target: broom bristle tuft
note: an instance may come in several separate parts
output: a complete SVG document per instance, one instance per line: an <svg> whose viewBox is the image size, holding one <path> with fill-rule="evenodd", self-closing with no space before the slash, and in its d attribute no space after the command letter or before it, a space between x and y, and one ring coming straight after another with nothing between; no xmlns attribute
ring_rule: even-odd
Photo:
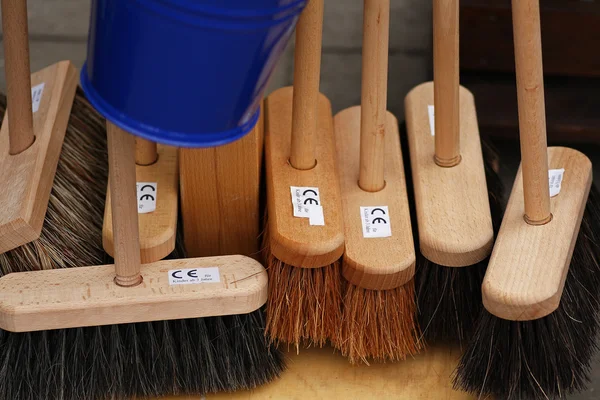
<svg viewBox="0 0 600 400"><path fill-rule="evenodd" d="M376 362L400 361L419 353L424 347L416 317L416 305L414 285L414 280L397 288L388 290L366 290L349 283L346 284L344 300L344 314L340 339L333 343L352 364L369 364L369 358Z"/></svg>
<svg viewBox="0 0 600 400"><path fill-rule="evenodd" d="M323 347L330 340L337 340L341 319L341 291L340 266L339 262L320 268L301 268L292 266L282 262L269 253L267 257L267 269L269 276L269 292L267 306L267 321L266 330L271 342L275 344L284 343L295 345L297 350L302 346L309 347L313 345Z"/></svg>
<svg viewBox="0 0 600 400"><path fill-rule="evenodd" d="M559 308L551 314L538 320L521 322L503 320L484 310L471 341L457 368L454 379L455 387L481 396L490 395L505 399L518 399L522 398L543 399L563 398L568 395L583 390L588 382L592 358L597 351L596 336L599 326L600 288L600 234L597 230L600 225L600 197L594 186L591 191L570 266Z"/></svg>

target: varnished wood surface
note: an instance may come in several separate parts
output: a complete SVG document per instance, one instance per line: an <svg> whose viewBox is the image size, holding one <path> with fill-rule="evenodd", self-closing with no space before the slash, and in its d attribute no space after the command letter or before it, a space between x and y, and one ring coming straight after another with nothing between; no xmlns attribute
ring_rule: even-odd
<svg viewBox="0 0 600 400"><path fill-rule="evenodd" d="M78 79L77 69L68 61L61 61L31 75L32 85L45 84L39 108L33 115L33 126L36 139L34 143L24 151L14 156L9 155L9 117L3 119L0 134L0 184L3 189L0 193L0 252L5 252L37 239L41 233L56 170L72 106ZM10 116L10 107L6 115Z"/></svg>
<svg viewBox="0 0 600 400"><path fill-rule="evenodd" d="M376 290L385 290L399 287L412 279L415 271L415 246L413 238L406 183L399 137L397 120L390 112L386 113L385 127L384 166L385 188L376 192L366 192L358 186L361 126L361 106L356 106L342 111L335 116L336 148L343 204L345 237L345 248L343 274L348 281L362 288ZM388 222L391 226L392 236L381 238L364 238L363 233L361 207L376 207L387 206L389 211Z"/></svg>
<svg viewBox="0 0 600 400"><path fill-rule="evenodd" d="M556 310L559 304L592 180L592 164L586 156L578 151L562 147L550 147L547 152L551 169L565 169L561 192L550 200L550 207L553 217L552 221L545 225L537 226L527 224L523 218L525 211L523 193L523 181L522 168L518 172L482 287L484 306L492 313L501 318L512 320L527 320L541 318Z"/></svg>
<svg viewBox="0 0 600 400"><path fill-rule="evenodd" d="M434 104L434 82L427 82L416 87L407 96L405 102L407 131L409 143L417 217L421 251L427 259L438 264L451 267L458 267L472 265L488 257L491 252L493 243L493 230L475 105L473 95L465 87L460 87L460 105L461 161L457 166L446 168L438 166L434 160L434 137L432 137L429 123L428 106Z"/></svg>
<svg viewBox="0 0 600 400"><path fill-rule="evenodd" d="M180 319L248 313L260 308L267 300L267 275L263 266L254 259L243 256L222 256L216 257L164 260L141 266L142 283L133 287L122 287L114 284L115 266L109 265L12 273L0 278L0 328L16 332L45 330L87 326L95 326L150 321ZM218 268L219 282L171 285L169 279L169 271L199 268L195 275L199 278L204 277L202 268ZM185 271L178 274L184 277Z"/></svg>
<svg viewBox="0 0 600 400"><path fill-rule="evenodd" d="M297 267L316 268L328 265L338 260L342 255L344 247L344 238L339 180L335 157L333 118L330 101L323 95L319 93L318 102L318 131L316 137L316 166L309 170L299 170L292 167L289 161L292 121L292 109L293 87L284 87L272 93L266 100L265 131L265 158L269 232L271 240L271 251L279 260ZM325 226L311 226L308 219L294 217L290 186L319 188Z"/></svg>
<svg viewBox="0 0 600 400"><path fill-rule="evenodd" d="M376 364L369 366L351 366L344 357L330 348L302 350L298 356L293 352L287 352L288 368L277 381L253 390L230 393L208 394L205 400L255 400L262 399L279 400L332 399L347 400L351 399L404 400L472 400L476 397L452 390L450 377L460 355L459 349L433 348L413 359L398 363ZM203 396L172 396L162 400L202 400Z"/></svg>
<svg viewBox="0 0 600 400"><path fill-rule="evenodd" d="M175 247L177 224L179 183L178 164L178 148L162 145L157 146L158 157L155 163L148 165L135 165L136 182L157 182L157 194L156 211L138 215L139 236L141 263L150 263L163 259L173 251ZM103 233L103 247L108 254L114 257L114 251L112 217L111 192L108 188L105 206ZM200 255L190 254L192 258Z"/></svg>

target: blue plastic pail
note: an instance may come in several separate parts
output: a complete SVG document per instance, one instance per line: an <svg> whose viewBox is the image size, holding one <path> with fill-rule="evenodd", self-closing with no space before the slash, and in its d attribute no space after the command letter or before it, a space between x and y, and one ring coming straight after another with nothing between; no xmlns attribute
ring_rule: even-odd
<svg viewBox="0 0 600 400"><path fill-rule="evenodd" d="M238 139L250 131L258 119L259 107L268 79L291 36L299 16L308 0L93 0L92 7L87 59L81 75L81 83L90 102L109 120L127 131L155 142L184 147L207 147L225 144Z"/></svg>

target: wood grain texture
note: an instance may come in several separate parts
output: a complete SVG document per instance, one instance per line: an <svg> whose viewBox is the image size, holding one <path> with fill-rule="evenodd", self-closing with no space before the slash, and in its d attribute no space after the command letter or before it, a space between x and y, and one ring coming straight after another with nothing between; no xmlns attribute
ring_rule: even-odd
<svg viewBox="0 0 600 400"><path fill-rule="evenodd" d="M277 400L332 399L430 400L472 400L477 398L466 393L452 390L451 375L460 356L460 351L454 348L432 347L426 352L404 362L375 364L368 366L351 366L344 357L327 348L309 348L296 355L295 350L287 351L288 368L279 379L270 384L251 390L230 393L208 394L206 400L270 399ZM201 396L174 396L164 400L202 400Z"/></svg>
<svg viewBox="0 0 600 400"><path fill-rule="evenodd" d="M17 0L2 0L2 17L3 39L7 88L7 98L12 111L9 118L10 154L17 154L28 148L34 141L31 88L28 27L27 10L27 1Z"/></svg>
<svg viewBox="0 0 600 400"><path fill-rule="evenodd" d="M38 111L33 114L36 142L25 151L13 156L9 155L9 129L8 118L4 118L0 133L0 181L4 189L0 195L0 252L5 252L37 239L41 232L57 165L69 118L78 80L77 69L69 61L62 61L33 74L31 78L33 86L44 82L45 87ZM10 115L9 108L6 115Z"/></svg>
<svg viewBox="0 0 600 400"><path fill-rule="evenodd" d="M435 127L435 159L438 165L445 167L452 167L461 162L460 138L459 79L459 0L433 0L433 30L434 34L433 49L434 71Z"/></svg>
<svg viewBox="0 0 600 400"><path fill-rule="evenodd" d="M135 137L107 120L107 141L109 168L109 186L112 193L110 201L112 213L111 218L113 230L113 237L115 268L116 275L115 282L121 286L127 287L136 286L142 282L142 277L140 273L141 264L138 214L137 209L135 148Z"/></svg>
<svg viewBox="0 0 600 400"><path fill-rule="evenodd" d="M433 105L434 97L433 81L418 86L409 93L405 100L407 131L409 143L420 244L420 249L423 255L432 262L449 267L460 267L472 265L483 260L491 253L494 239L486 181L474 99L471 93L465 88L460 87L460 103L461 163L451 168L444 168L437 165L434 160L435 141L430 130L428 111L428 105Z"/></svg>
<svg viewBox="0 0 600 400"><path fill-rule="evenodd" d="M185 245L188 255L194 257L239 254L256 257L259 249L260 209L260 184L262 169L264 106L259 121L253 130L243 138L223 146L200 149L191 149L179 148L180 196Z"/></svg>
<svg viewBox="0 0 600 400"><path fill-rule="evenodd" d="M533 224L545 224L551 219L549 189L545 108L540 19L539 0L512 0L515 56L521 151L525 201L525 215L528 221Z"/></svg>
<svg viewBox="0 0 600 400"><path fill-rule="evenodd" d="M312 169L315 165L315 147L318 122L317 118L321 60L324 5L324 0L311 0L302 13L297 23L296 30L294 69L294 88L292 130L290 162L293 167L302 170Z"/></svg>
<svg viewBox="0 0 600 400"><path fill-rule="evenodd" d="M274 256L285 263L298 267L311 268L319 268L335 262L342 256L344 248L344 238L339 180L335 159L335 150L331 104L325 96L320 94L318 100L318 131L316 137L316 153L317 165L311 170L303 171L294 169L289 162L291 132L293 87L285 87L274 92L266 100L265 133L265 157L269 232L271 243L271 250ZM319 187L325 222L325 226L311 226L308 219L294 217L290 190L291 186Z"/></svg>
<svg viewBox="0 0 600 400"><path fill-rule="evenodd" d="M364 0L361 88L361 107L360 164L359 185L364 191L375 192L384 189L385 142L385 136L387 101L389 39L390 7L390 0Z"/></svg>
<svg viewBox="0 0 600 400"><path fill-rule="evenodd" d="M493 314L504 319L522 321L537 319L545 316L556 310L559 304L592 181L592 164L585 155L573 149L561 147L549 147L548 151L549 165L551 169L565 169L561 192L550 200L553 220L545 225L536 226L528 224L524 221L523 173L521 167L517 175L488 267L482 288L484 307Z"/></svg>
<svg viewBox="0 0 600 400"><path fill-rule="evenodd" d="M267 301L267 275L262 265L253 259L242 256L209 257L162 261L142 266L143 283L135 287L123 288L114 283L114 266L110 265L7 274L0 279L0 328L15 332L32 331L78 327L192 318L249 313L259 308ZM181 269L219 267L220 282L214 283L169 285L169 271ZM201 269L197 276L203 276Z"/></svg>
<svg viewBox="0 0 600 400"><path fill-rule="evenodd" d="M142 263L151 263L163 259L174 250L177 230L179 177L178 170L178 148L162 145L157 146L158 160L153 164L145 166L136 165L136 182L157 182L157 197L156 210L150 213L138 214L140 253ZM103 231L103 248L110 256L114 257L113 227L112 220L111 191L109 186L107 193L105 207Z"/></svg>
<svg viewBox="0 0 600 400"><path fill-rule="evenodd" d="M342 111L336 115L334 119L337 159L341 185L345 235L345 251L343 261L343 276L351 283L362 288L376 290L385 290L402 286L413 278L415 270L415 248L412 231L407 191L402 158L397 119L390 113L386 113L385 131L385 188L377 192L368 192L361 189L358 184L360 157L361 107L357 106ZM384 238L364 238L362 224L361 206L388 206L392 236Z"/></svg>

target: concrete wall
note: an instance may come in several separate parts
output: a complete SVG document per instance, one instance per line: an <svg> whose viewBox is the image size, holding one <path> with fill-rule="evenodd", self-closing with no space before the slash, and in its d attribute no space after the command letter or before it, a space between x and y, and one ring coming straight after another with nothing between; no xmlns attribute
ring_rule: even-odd
<svg viewBox="0 0 600 400"><path fill-rule="evenodd" d="M360 103L360 82L363 2L359 0L325 0L325 13L321 89L330 99L335 111ZM389 109L401 119L403 114L403 98L410 88L429 78L431 51L431 1L421 0L392 0L390 39ZM29 26L32 69L36 70L62 59L71 59L79 68L83 63L85 56L90 4L90 0L29 0ZM293 69L293 42L280 63L270 85L271 89L292 83ZM3 50L0 50L0 89L5 89Z"/></svg>

